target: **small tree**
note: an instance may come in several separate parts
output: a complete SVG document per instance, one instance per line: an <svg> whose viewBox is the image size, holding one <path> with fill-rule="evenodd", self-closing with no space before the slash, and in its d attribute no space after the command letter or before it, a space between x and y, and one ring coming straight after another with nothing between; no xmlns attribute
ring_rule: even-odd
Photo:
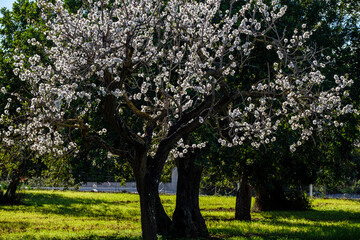
<svg viewBox="0 0 360 240"><path fill-rule="evenodd" d="M4 126L1 134L3 142L8 145L19 144L27 146L39 155L48 154L59 156L77 150L77 145L71 138L71 132L76 131L116 155L126 154L133 170L140 198L143 239L155 239L161 218L165 225L169 222L160 202L158 194L159 181L163 167L171 150L174 156L181 157L186 155L190 148L201 148L203 144L185 144L182 138L196 130L209 119L228 125L228 138L220 137L218 142L229 147L239 145L248 140L256 147L276 139L272 135L280 123L280 119L287 119L292 129L300 134L300 140L291 146L292 151L315 131L332 122L332 115L354 112L351 105L342 106L341 99L344 89L353 82L345 77L335 76L336 87L329 89L321 89L326 77L320 72L325 63L315 59L315 52L304 44L312 32L304 29L294 31L292 39L286 39L277 31L276 20L285 14L286 7L280 7L275 0L270 7L260 1L250 1L240 8L233 8L235 1L231 1L230 8L225 11L219 11L220 1L212 0L202 1L172 0L168 1L148 0L125 1L89 0L87 5L74 14L65 10L61 1L50 3L39 1L39 5L44 9L43 16L49 29L45 34L53 46L44 48L50 62L44 64L38 55L27 57L20 52L13 56L16 61L14 72L31 86L31 98L24 99L18 94L10 94L23 104L17 113L23 120L10 125L9 111L1 115L1 122ZM265 45L267 51L273 51L279 58L269 70L268 78L247 87L240 74L247 62L257 41ZM116 134L122 139L118 143L106 137L107 133ZM40 46L38 41L29 39L33 45ZM100 116L104 121L93 121Z"/></svg>
<svg viewBox="0 0 360 240"><path fill-rule="evenodd" d="M20 109L21 105L14 101L10 94L6 94L7 91L16 92L24 96L28 96L26 90L26 83L21 82L19 78L13 73L13 61L12 56L16 48L21 48L23 53L29 56L41 52L37 47L29 43L24 43L24 39L35 38L40 41L44 40L41 29L43 25L38 20L40 16L40 12L35 3L25 0L19 0L14 3L12 11L2 8L1 11L2 16L0 20L0 86L1 84L0 104L2 111L11 115L15 112L17 108ZM5 144L1 141L1 154L0 171L5 178L9 180L9 186L6 192L0 201L2 202L11 203L16 200L16 191L20 182L20 178L30 174L34 169L34 163L31 152L28 146L19 145L12 142L14 144ZM2 116L2 120L7 121L11 121L13 125L16 121L16 118ZM1 127L5 126L2 123Z"/></svg>

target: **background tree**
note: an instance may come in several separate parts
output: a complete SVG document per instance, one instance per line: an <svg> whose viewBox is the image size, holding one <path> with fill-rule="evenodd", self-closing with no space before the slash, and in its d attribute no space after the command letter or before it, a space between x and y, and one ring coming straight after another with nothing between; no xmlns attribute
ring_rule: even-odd
<svg viewBox="0 0 360 240"><path fill-rule="evenodd" d="M233 189L235 183L241 178L237 201L235 219L250 220L250 192L246 175L250 175L252 183L258 189L256 208L260 210L289 209L305 209L309 207L309 202L304 195L305 190L303 186L319 179L326 179L325 172L330 176L335 172L343 174L336 179L341 179L356 175L356 172L345 171L356 164L358 158L354 155L354 142L357 138L357 119L348 115L346 121L350 124L346 129L351 131L346 133L340 130L323 131L316 139L316 144L311 143L303 145L298 153L292 154L286 146L297 139L291 130L283 125L281 134L277 134L281 140L259 150L255 149L250 146L243 145L236 151L224 149L219 153L219 146L215 144L207 155L209 159L203 158L201 162L207 169L203 182L212 187L219 185L223 190L225 185ZM358 62L358 57L354 53L357 48L358 17L357 13L349 9L347 3L335 1L318 1L314 2L304 1L281 1L289 7L288 14L281 18L277 26L280 30L291 34L294 28L302 28L301 23L295 19L301 19L314 27L319 21L323 23L310 39L313 45L322 52L336 57L335 50L346 61L335 61L326 70L328 74L334 74L334 68L345 74L350 65ZM252 57L246 69L242 71L243 77L249 79L249 86L261 76L267 76L267 64L273 61L277 56L266 54L266 49L256 46L252 53ZM353 102L357 102L358 94L351 94ZM340 153L340 149L348 153L341 156L335 153ZM230 2L225 2L223 9L229 8ZM358 8L358 1L351 6ZM354 73L355 83L358 75ZM342 137L335 132L342 132ZM338 136L338 140L335 140L334 136ZM335 144L338 148L336 151L334 147ZM211 135L206 140L212 139ZM342 146L348 146L345 150Z"/></svg>
<svg viewBox="0 0 360 240"><path fill-rule="evenodd" d="M22 49L27 56L37 53L42 54L40 49L26 41L28 39L36 39L40 41L45 41L43 30L40 30L42 23L38 21L40 17L40 12L35 3L25 0L19 0L13 4L13 10L11 11L4 8L1 9L2 18L0 18L0 69L0 81L2 88L2 92L0 99L1 108L8 112L15 112L19 106L16 102L12 102L11 96L5 93L8 91L15 91L23 95L29 95L26 91L27 87L13 72L14 66L12 57L16 49ZM28 147L19 145L10 147L2 143L2 155L0 169L2 176L6 175L9 179L9 185L7 191L1 201L9 203L15 201L15 194L21 178L30 173L29 170L33 170L34 165L32 157Z"/></svg>

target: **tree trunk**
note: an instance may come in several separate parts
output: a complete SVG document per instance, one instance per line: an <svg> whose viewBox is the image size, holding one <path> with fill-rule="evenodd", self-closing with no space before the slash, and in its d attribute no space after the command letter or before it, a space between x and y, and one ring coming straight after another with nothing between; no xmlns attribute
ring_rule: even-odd
<svg viewBox="0 0 360 240"><path fill-rule="evenodd" d="M157 233L156 210L156 199L158 196L158 191L159 177L156 173L157 167L153 161L147 157L146 149L135 149L134 154L135 164L132 166L136 182L136 187L139 194L140 200L141 217L142 233L143 239L148 240L153 240L157 239Z"/></svg>
<svg viewBox="0 0 360 240"><path fill-rule="evenodd" d="M161 172L161 167L159 167L158 162L150 157L146 157L146 152L137 152L138 159L138 163L141 163L138 168L133 168L134 174L136 181L136 185L140 198L142 233L143 239L148 240L152 240L157 239L157 234L167 234L169 230L171 222L164 209L160 199L158 189L160 180Z"/></svg>
<svg viewBox="0 0 360 240"><path fill-rule="evenodd" d="M270 201L270 198L268 192L267 192L265 187L261 185L257 185L256 187L255 194L255 199L254 210L257 211L266 211L267 207L266 207Z"/></svg>
<svg viewBox="0 0 360 240"><path fill-rule="evenodd" d="M257 185L256 189L256 193L255 204L254 209L257 211L262 211L283 210L287 210L288 208L288 202L285 195L284 190L281 185L275 182L272 183Z"/></svg>
<svg viewBox="0 0 360 240"><path fill-rule="evenodd" d="M194 238L199 237L207 237L209 236L205 221L201 214L199 206L199 190L201 178L202 167L194 163L194 159L196 159L196 153L190 153L184 158L182 158L177 161L178 175L176 202L176 206L170 231L171 235L178 237Z"/></svg>
<svg viewBox="0 0 360 240"><path fill-rule="evenodd" d="M24 169L27 169L26 163L27 165L27 159L26 152L24 154L26 157L18 157L19 165L15 168L11 170L10 175L10 182L7 190L0 200L0 202L5 203L10 203L8 204L16 203L14 202L19 199L16 198L16 192L18 187L20 183L21 177L23 173Z"/></svg>
<svg viewBox="0 0 360 240"><path fill-rule="evenodd" d="M154 178L149 174L151 173L147 173L141 178L136 178L136 184L137 188L140 198L141 218L142 230L142 235L144 240L153 240L157 239L157 232L156 209L156 201L157 191L158 191L156 182Z"/></svg>
<svg viewBox="0 0 360 240"><path fill-rule="evenodd" d="M172 222L168 215L166 213L161 202L158 191L157 190L157 195L155 205L156 203L156 219L157 229L157 233L161 235L167 235L169 232L170 227Z"/></svg>
<svg viewBox="0 0 360 240"><path fill-rule="evenodd" d="M16 198L16 194L17 188L19 185L20 181L20 177L17 175L11 178L8 188L4 195L2 197L1 202L4 203L10 203L10 204L15 202Z"/></svg>
<svg viewBox="0 0 360 240"><path fill-rule="evenodd" d="M235 215L235 220L251 221L251 216L250 212L251 208L251 188L248 182L248 177L246 171L243 171L242 177L240 183L240 187L238 191L237 192L236 200Z"/></svg>

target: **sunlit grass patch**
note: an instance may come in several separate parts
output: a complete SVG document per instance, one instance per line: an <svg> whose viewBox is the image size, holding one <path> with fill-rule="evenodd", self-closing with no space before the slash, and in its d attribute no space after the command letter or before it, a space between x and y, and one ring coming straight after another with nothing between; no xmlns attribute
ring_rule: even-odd
<svg viewBox="0 0 360 240"><path fill-rule="evenodd" d="M141 239L141 233L139 199L137 194L104 193L48 191L27 191L24 201L24 205L10 206L0 206L0 239L106 239ZM205 196L200 196L200 207L209 229L211 236L217 239L360 239L360 202L348 200L316 199L312 203L313 209L309 211L292 211L252 212L252 222L245 222L234 220L235 208L235 197ZM161 195L162 202L167 213L171 216L174 210L176 197L171 195Z"/></svg>
<svg viewBox="0 0 360 240"><path fill-rule="evenodd" d="M270 212L252 213L253 222L245 222L233 220L234 212L229 218L228 213L218 214L218 220L209 221L208 224L211 234L226 239L317 239L360 239L360 202L348 200L322 199L315 199L313 202L313 209L308 211L278 211ZM212 217L215 215L211 213Z"/></svg>
<svg viewBox="0 0 360 240"><path fill-rule="evenodd" d="M140 237L141 231L140 220L139 199L138 195L132 194L102 194L75 192L29 191L24 201L25 205L0 207L0 236L4 239L74 239L81 238L85 239L89 238L93 239L94 236L103 237L109 236L124 237L131 236Z"/></svg>

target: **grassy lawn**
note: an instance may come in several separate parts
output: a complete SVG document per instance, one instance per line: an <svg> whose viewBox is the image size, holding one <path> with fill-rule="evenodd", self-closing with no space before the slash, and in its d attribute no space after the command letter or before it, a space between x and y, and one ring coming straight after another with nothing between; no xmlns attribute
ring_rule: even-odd
<svg viewBox="0 0 360 240"><path fill-rule="evenodd" d="M25 205L11 206L0 206L0 239L114 239L141 239L139 200L138 195L132 194L95 193L48 191L27 191L24 201ZM211 236L218 239L360 239L360 202L348 200L318 199L313 200L313 210L302 212L280 211L274 212L252 213L253 222L242 222L233 220L235 201L234 197L205 197L200 197L200 205L208 226ZM165 210L170 214L174 211L175 196L161 195Z"/></svg>

